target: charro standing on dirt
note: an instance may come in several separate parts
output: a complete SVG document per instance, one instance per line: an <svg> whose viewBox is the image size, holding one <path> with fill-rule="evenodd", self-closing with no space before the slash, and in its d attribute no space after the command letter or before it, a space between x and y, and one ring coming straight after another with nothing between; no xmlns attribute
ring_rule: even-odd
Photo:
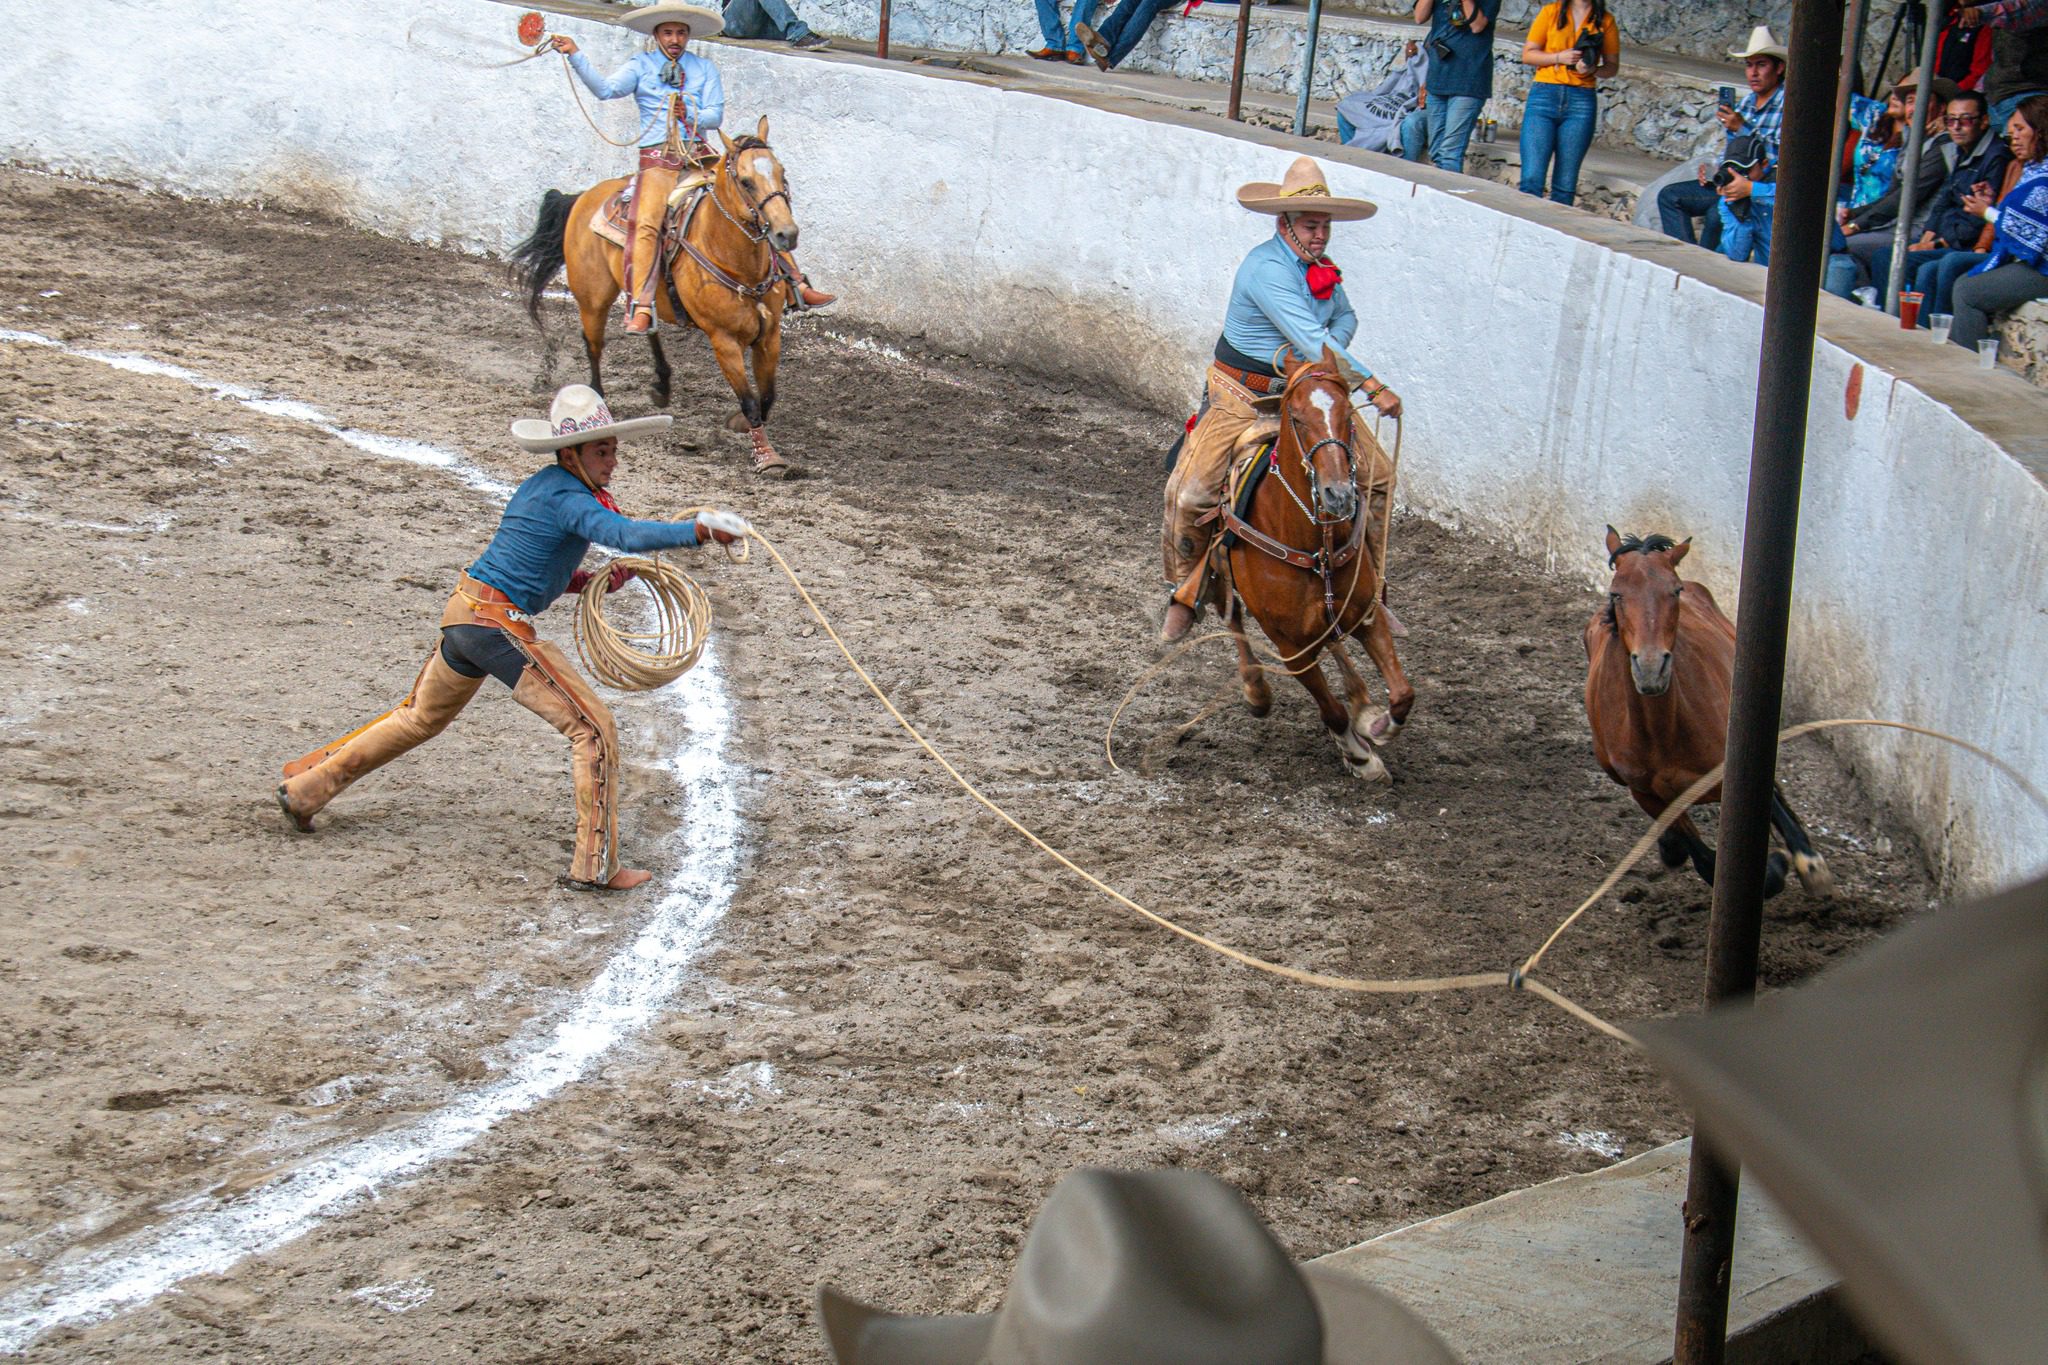
<svg viewBox="0 0 2048 1365"><path fill-rule="evenodd" d="M654 325L654 286L659 273L659 246L663 214L683 167L708 163L715 158L704 138L721 124L724 113L723 81L711 60L684 50L691 37L714 37L724 27L720 13L707 8L665 0L636 9L617 22L654 39L655 50L638 53L609 78L598 74L570 37L554 35L552 47L566 55L574 72L595 97L606 100L633 96L641 113L638 161L624 269L628 310L627 333L646 334ZM783 257L794 305L814 308L833 303L837 297L812 289L791 258Z"/></svg>
<svg viewBox="0 0 2048 1365"><path fill-rule="evenodd" d="M1400 416L1400 399L1347 351L1358 322L1342 286L1341 273L1325 254L1332 222L1363 220L1377 211L1368 201L1331 196L1320 166L1309 157L1296 158L1280 184L1250 183L1237 192L1242 207L1279 218L1274 236L1251 250L1236 273L1199 420L1189 433L1166 486L1163 543L1164 577L1174 587L1161 634L1168 643L1181 639L1193 624L1207 584L1207 555L1231 462L1240 440L1258 420L1254 405L1283 387L1275 356L1283 346L1304 358L1320 357L1326 345L1352 370L1345 378L1387 416Z"/></svg>
<svg viewBox="0 0 2048 1365"><path fill-rule="evenodd" d="M555 396L549 418L514 421L511 435L525 450L556 455L556 462L527 478L510 498L492 542L461 578L442 615L440 640L399 708L286 766L276 800L300 831L311 832L313 817L354 781L439 733L475 695L487 675L508 685L515 700L556 727L571 741L576 813L575 846L568 882L583 888L625 890L646 882L651 873L619 867L616 842L619 766L615 728L609 711L559 648L538 639L530 620L565 591L580 591L588 576L576 567L593 541L633 553L696 547L704 534L726 545L748 532L744 519L712 510L678 523L628 519L605 490L616 467L618 440L669 427L669 415L615 421L601 396L584 385L569 385ZM630 574L615 569L608 591L620 587Z"/></svg>

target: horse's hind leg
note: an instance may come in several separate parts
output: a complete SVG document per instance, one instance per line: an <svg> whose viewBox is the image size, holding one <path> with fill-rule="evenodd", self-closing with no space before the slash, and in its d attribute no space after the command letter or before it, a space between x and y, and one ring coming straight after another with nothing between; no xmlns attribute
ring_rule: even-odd
<svg viewBox="0 0 2048 1365"><path fill-rule="evenodd" d="M1262 666L1255 659L1245 633L1243 603L1233 592L1230 596L1230 604L1226 622L1237 649L1239 675L1245 701L1253 716L1264 717L1271 711L1273 697Z"/></svg>
<svg viewBox="0 0 2048 1365"><path fill-rule="evenodd" d="M1832 897L1835 889L1835 880L1820 855L1816 852L1802 823L1789 806L1781 789L1774 787L1771 810L1772 821L1791 854L1791 867L1808 893L1820 898Z"/></svg>
<svg viewBox="0 0 2048 1365"><path fill-rule="evenodd" d="M651 393L654 406L665 407L670 403L672 370L659 335L650 329L648 336L655 372L655 380Z"/></svg>
<svg viewBox="0 0 2048 1365"><path fill-rule="evenodd" d="M1330 731L1352 776L1371 783L1391 784L1391 776L1371 744L1357 737L1352 730L1350 714L1333 694L1318 659L1312 657L1305 662L1297 676L1315 700L1326 728Z"/></svg>
<svg viewBox="0 0 2048 1365"><path fill-rule="evenodd" d="M607 298L601 306L579 295L579 306L582 330L590 374L589 383L591 388L602 395L601 360L604 348L607 316L611 300Z"/></svg>

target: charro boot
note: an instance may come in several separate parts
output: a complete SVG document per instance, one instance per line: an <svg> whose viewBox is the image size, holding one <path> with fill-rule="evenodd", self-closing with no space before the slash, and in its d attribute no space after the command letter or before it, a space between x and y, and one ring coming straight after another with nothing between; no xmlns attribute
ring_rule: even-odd
<svg viewBox="0 0 2048 1365"><path fill-rule="evenodd" d="M535 666L525 670L513 692L514 699L568 737L571 743L576 817L575 844L569 878L578 883L604 885L618 872L616 831L618 762L616 733L611 715L593 691L555 647L536 640L525 647L535 656Z"/></svg>
<svg viewBox="0 0 2048 1365"><path fill-rule="evenodd" d="M475 695L483 680L463 677L447 664L435 646L406 700L396 709L353 736L322 761L286 780L278 789L279 804L301 830L311 831L311 818L354 781L441 732Z"/></svg>

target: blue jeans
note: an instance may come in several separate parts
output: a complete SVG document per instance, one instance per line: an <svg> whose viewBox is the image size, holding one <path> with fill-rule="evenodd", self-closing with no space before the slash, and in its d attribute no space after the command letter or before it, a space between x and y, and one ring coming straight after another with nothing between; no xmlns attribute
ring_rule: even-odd
<svg viewBox="0 0 2048 1365"><path fill-rule="evenodd" d="M1468 142L1485 100L1474 97L1454 96L1440 97L1432 93L1426 106L1428 147L1431 159L1438 168L1462 174Z"/></svg>
<svg viewBox="0 0 2048 1365"><path fill-rule="evenodd" d="M1823 291L1846 300L1853 300L1858 276L1858 265L1846 252L1834 252L1828 258L1824 272Z"/></svg>
<svg viewBox="0 0 2048 1365"><path fill-rule="evenodd" d="M1336 115L1336 129L1340 145L1349 145L1352 138L1356 133L1356 127L1339 111Z"/></svg>
<svg viewBox="0 0 2048 1365"><path fill-rule="evenodd" d="M731 36L748 39L774 38L793 43L811 35L812 31L792 10L786 0L730 0L724 11L724 32Z"/></svg>
<svg viewBox="0 0 2048 1365"><path fill-rule="evenodd" d="M1692 181L1680 181L1665 186L1658 194L1657 203L1662 230L1667 236L1711 250L1717 249L1721 234L1720 199L1715 190ZM1695 235L1693 218L1703 218L1702 229Z"/></svg>
<svg viewBox="0 0 2048 1365"><path fill-rule="evenodd" d="M1427 142L1427 108L1420 108L1405 117L1400 125L1399 135L1404 158L1412 162L1420 163L1424 160Z"/></svg>
<svg viewBox="0 0 2048 1365"><path fill-rule="evenodd" d="M1541 197L1545 191L1545 177L1549 175L1549 199L1561 204L1573 205L1582 162L1594 136L1597 119L1597 97L1592 89L1557 83L1533 83L1526 101L1520 136L1521 175L1518 189L1525 194Z"/></svg>
<svg viewBox="0 0 2048 1365"><path fill-rule="evenodd" d="M1063 28L1055 0L1035 0L1036 12L1044 42L1044 46L1055 51L1068 51L1085 54L1085 48L1073 32L1073 24L1090 22L1098 6L1099 0L1076 0L1069 22ZM736 4L747 0L735 0Z"/></svg>
<svg viewBox="0 0 2048 1365"><path fill-rule="evenodd" d="M1718 213L1721 225L1721 252L1736 263L1753 262L1766 267L1769 263L1772 234L1772 207L1751 199L1747 219L1738 218L1732 208L1724 201L1719 204Z"/></svg>
<svg viewBox="0 0 2048 1365"><path fill-rule="evenodd" d="M1920 319L1921 326L1929 326L1930 313L1954 314L1954 287L1964 275L1988 258L1986 253L1940 249L1933 252L1908 254L1908 269L1913 272L1915 258L1923 255L1927 257L1913 273L1913 288L1924 295Z"/></svg>
<svg viewBox="0 0 2048 1365"><path fill-rule="evenodd" d="M1098 33L1110 47L1109 63L1112 68L1121 64L1142 38L1159 11L1167 6L1168 0L1121 0L1107 20L1097 27ZM1047 0L1036 0L1042 7Z"/></svg>

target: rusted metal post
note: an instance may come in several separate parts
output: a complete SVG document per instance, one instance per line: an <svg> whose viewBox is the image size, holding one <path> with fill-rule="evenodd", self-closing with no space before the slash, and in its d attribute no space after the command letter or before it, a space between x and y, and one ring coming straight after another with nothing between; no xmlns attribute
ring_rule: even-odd
<svg viewBox="0 0 2048 1365"><path fill-rule="evenodd" d="M1829 202L1831 215L1839 194L1842 162L1850 128L1850 109L1868 12L1868 0L1849 0L1849 15L1845 26L1850 39L1844 46L1838 81L1836 114L1832 154L1829 165ZM1823 232L1832 240L1832 217Z"/></svg>
<svg viewBox="0 0 2048 1365"><path fill-rule="evenodd" d="M1235 47L1227 110L1227 116L1232 120L1241 121L1241 98L1252 4L1250 0L1240 0L1239 12L1235 38Z"/></svg>
<svg viewBox="0 0 2048 1365"><path fill-rule="evenodd" d="M1293 127L1295 136L1305 136L1307 131L1307 119L1318 44L1321 4L1323 0L1310 0L1301 81Z"/></svg>
<svg viewBox="0 0 2048 1365"><path fill-rule="evenodd" d="M1826 258L1827 175L1834 79L1843 36L1844 0L1796 0L1791 30L1773 250L1767 282L1741 570L1737 638L1712 914L1708 932L1706 998L1709 1005L1754 995L1784 667L1819 290ZM1720 1365L1724 1358L1739 1172L1703 1146L1696 1132L1686 1204L1672 1365Z"/></svg>
<svg viewBox="0 0 2048 1365"><path fill-rule="evenodd" d="M1893 228L1893 245L1887 279L1883 283L1883 299L1886 312L1896 315L1909 247L1912 240L1911 220L1916 208L1914 189L1921 162L1929 109L1933 99L1932 80L1939 32L1946 8L1943 0L1928 0L1914 105L1914 112L1900 165L1898 184L1899 195L1898 216Z"/></svg>
<svg viewBox="0 0 2048 1365"><path fill-rule="evenodd" d="M878 59L887 59L889 55L889 42L891 23L891 0L880 0L880 11L876 52Z"/></svg>

